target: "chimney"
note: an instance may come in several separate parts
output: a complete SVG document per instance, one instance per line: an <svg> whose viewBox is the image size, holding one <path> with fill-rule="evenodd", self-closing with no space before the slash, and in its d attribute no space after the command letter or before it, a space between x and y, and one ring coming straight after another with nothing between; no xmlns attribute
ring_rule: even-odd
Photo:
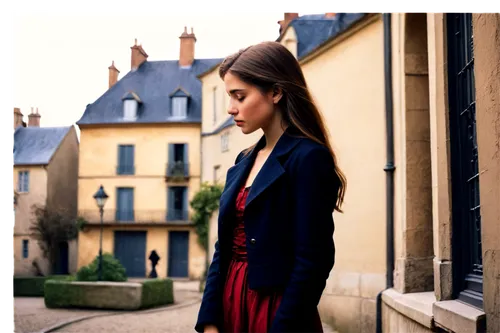
<svg viewBox="0 0 500 333"><path fill-rule="evenodd" d="M142 45L137 45L137 39L135 39L135 45L131 47L132 52L131 53L131 70L133 71L137 70L140 66L141 64L145 62L148 56L147 54L142 47Z"/></svg>
<svg viewBox="0 0 500 333"><path fill-rule="evenodd" d="M16 108L15 106L14 111L14 129L15 129L20 126L23 126L23 115L20 110L20 108Z"/></svg>
<svg viewBox="0 0 500 333"><path fill-rule="evenodd" d="M294 19L300 16L299 15L298 13L284 13L284 19L277 22L279 23L280 27L279 31L280 35L284 32L289 23Z"/></svg>
<svg viewBox="0 0 500 333"><path fill-rule="evenodd" d="M325 13L325 17L328 18L332 18L336 16L336 13Z"/></svg>
<svg viewBox="0 0 500 333"><path fill-rule="evenodd" d="M111 88L118 80L118 74L121 72L115 67L114 62L113 60L111 66L108 67L109 71L109 87L107 88Z"/></svg>
<svg viewBox="0 0 500 333"><path fill-rule="evenodd" d="M191 28L191 32L189 35L187 32L187 27L184 27L184 31L179 38L180 38L180 48L179 65L182 67L191 66L194 60L195 52L195 46L196 38L193 31L193 28Z"/></svg>
<svg viewBox="0 0 500 333"><path fill-rule="evenodd" d="M36 113L33 112L33 107L31 108L31 112L28 116L29 120L28 121L28 127L40 127L40 117L41 117L38 111L38 106L36 109Z"/></svg>

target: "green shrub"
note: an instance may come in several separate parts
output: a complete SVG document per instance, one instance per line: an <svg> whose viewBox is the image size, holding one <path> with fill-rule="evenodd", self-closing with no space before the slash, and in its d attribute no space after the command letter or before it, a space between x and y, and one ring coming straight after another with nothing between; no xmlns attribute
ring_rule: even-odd
<svg viewBox="0 0 500 333"><path fill-rule="evenodd" d="M74 279L74 276L62 275L53 275L55 276L39 277L13 277L14 297L44 297L44 285L47 280L69 280Z"/></svg>
<svg viewBox="0 0 500 333"><path fill-rule="evenodd" d="M73 288L69 280L67 283L51 280L53 281L48 281L45 285L45 293L44 300L46 308L69 308L74 307L76 301L81 300L84 296L81 288Z"/></svg>
<svg viewBox="0 0 500 333"><path fill-rule="evenodd" d="M102 281L109 281L122 282L127 281L126 271L122 264L113 255L108 253L104 253L102 260ZM98 281L98 274L99 256L96 257L93 262L87 266L81 267L76 276L76 281Z"/></svg>
<svg viewBox="0 0 500 333"><path fill-rule="evenodd" d="M157 306L170 304L174 302L173 281L169 279L156 279L154 280L147 280L142 283L142 293L141 308L149 308Z"/></svg>

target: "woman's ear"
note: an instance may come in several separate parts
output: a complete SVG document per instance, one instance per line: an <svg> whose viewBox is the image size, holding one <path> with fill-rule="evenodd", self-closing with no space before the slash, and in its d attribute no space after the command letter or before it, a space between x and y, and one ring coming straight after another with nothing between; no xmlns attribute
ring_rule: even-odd
<svg viewBox="0 0 500 333"><path fill-rule="evenodd" d="M280 87L276 86L274 86L273 89L273 96L272 94L273 102L274 104L278 104L278 103L281 99L283 95L283 91Z"/></svg>

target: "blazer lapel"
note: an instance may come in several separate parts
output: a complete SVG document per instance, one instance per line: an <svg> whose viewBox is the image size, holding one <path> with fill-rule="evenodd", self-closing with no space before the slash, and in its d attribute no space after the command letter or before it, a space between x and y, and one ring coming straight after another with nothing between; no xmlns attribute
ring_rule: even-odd
<svg viewBox="0 0 500 333"><path fill-rule="evenodd" d="M247 198L245 207L247 207L262 193L271 185L285 173L285 171L279 159L282 156L286 154L296 146L301 138L291 135L292 133L289 127L282 135L268 158L257 175L252 185Z"/></svg>
<svg viewBox="0 0 500 333"><path fill-rule="evenodd" d="M277 180L285 171L280 163L276 157L270 155L266 161L257 175L251 187L247 197L245 207L247 207L256 198L267 188Z"/></svg>
<svg viewBox="0 0 500 333"><path fill-rule="evenodd" d="M224 222L225 217L230 215L234 209L237 195L241 187L246 180L254 163L256 155L265 142L264 137L262 137L252 151L235 165L228 169L227 175L226 188L221 196L220 203L219 215L221 219L221 222Z"/></svg>
<svg viewBox="0 0 500 333"><path fill-rule="evenodd" d="M285 173L284 169L279 158L289 152L297 145L301 138L294 135L296 133L289 127L282 135L268 158L257 175L252 185L246 201L245 208L271 185ZM230 215L234 210L237 195L247 178L253 165L258 152L265 146L265 138L263 135L253 150L238 163L229 169L228 169L225 189L221 196L220 203L219 215L221 223L224 223L226 217Z"/></svg>

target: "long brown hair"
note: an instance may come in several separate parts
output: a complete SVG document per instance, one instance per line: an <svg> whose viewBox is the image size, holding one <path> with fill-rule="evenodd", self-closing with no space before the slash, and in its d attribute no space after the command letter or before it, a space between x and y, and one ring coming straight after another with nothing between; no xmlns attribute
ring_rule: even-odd
<svg viewBox="0 0 500 333"><path fill-rule="evenodd" d="M330 144L324 123L321 115L313 100L308 88L301 68L297 60L289 50L278 42L263 42L240 50L224 59L219 68L219 75L223 80L228 71L244 82L255 86L263 93L267 93L273 89L280 88L283 94L278 104L283 120L299 131L303 136L327 147L332 155L335 166L335 171L340 181L337 201L335 209L340 212L347 184L345 176L338 166L336 156Z"/></svg>

